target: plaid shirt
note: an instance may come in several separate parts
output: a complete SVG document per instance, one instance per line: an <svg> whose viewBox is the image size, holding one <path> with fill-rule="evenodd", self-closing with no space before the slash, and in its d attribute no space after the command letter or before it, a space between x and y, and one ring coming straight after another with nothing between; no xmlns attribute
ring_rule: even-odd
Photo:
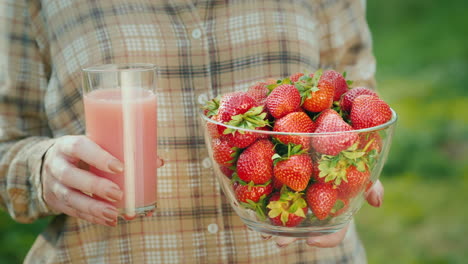
<svg viewBox="0 0 468 264"><path fill-rule="evenodd" d="M40 175L43 155L58 136L84 133L83 103L81 97L81 68L95 64L112 63L143 62L156 64L160 67L158 108L160 155L167 164L158 170L158 209L152 217L140 218L127 222L120 220L116 228L105 227L63 215L55 216L49 227L38 237L26 259L27 263L341 263L365 263L364 251L352 226L345 239L337 248L321 249L308 247L303 240L281 249L272 241L263 241L258 233L248 230L234 213L215 180L202 135L201 122L197 115L200 104L218 94L246 88L259 80L284 77L298 71L331 68L347 72L350 79L372 86L375 66L370 35L365 18L364 0L245 1L202 0L140 1L117 0L109 1L83 0L8 0L0 3L0 204L18 222L31 222L40 217L53 214L43 200Z"/></svg>

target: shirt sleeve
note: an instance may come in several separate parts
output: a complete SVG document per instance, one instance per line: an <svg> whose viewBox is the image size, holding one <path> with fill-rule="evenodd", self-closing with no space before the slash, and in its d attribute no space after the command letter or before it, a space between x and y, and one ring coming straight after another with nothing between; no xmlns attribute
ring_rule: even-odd
<svg viewBox="0 0 468 264"><path fill-rule="evenodd" d="M33 32L35 27L29 8L23 1L3 1L0 5L0 207L8 212L15 221L26 223L31 222L39 217L52 214L42 198L41 169L43 156L54 140L50 138L51 133L47 122L43 100L47 84L47 67L35 36Z"/></svg>
<svg viewBox="0 0 468 264"><path fill-rule="evenodd" d="M335 69L340 72L347 72L347 78L354 81L353 86L365 86L371 88L375 88L375 77L376 65L375 58L373 54L371 34L366 19L366 0L327 1L323 0L320 5L318 15L320 31L320 67L324 69L331 68Z"/></svg>

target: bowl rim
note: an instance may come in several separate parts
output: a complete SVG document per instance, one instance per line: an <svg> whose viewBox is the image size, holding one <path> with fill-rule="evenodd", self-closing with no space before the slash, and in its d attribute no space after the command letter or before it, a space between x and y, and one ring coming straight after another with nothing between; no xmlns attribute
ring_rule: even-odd
<svg viewBox="0 0 468 264"><path fill-rule="evenodd" d="M365 133L377 131L386 129L390 127L395 124L398 119L398 115L393 108L390 108L392 115L391 119L385 123L380 125L368 128L354 130L344 131L330 132L310 133L288 132L280 132L274 131L258 130L241 128L229 125L213 120L209 118L203 113L203 109L199 112L199 116L207 122L233 129L242 131L262 134L271 135L308 136L312 136L335 135L344 134L361 133Z"/></svg>

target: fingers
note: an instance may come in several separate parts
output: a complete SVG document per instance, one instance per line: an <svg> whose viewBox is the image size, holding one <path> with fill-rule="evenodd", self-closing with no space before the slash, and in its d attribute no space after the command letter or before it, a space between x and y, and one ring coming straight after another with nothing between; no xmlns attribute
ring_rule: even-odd
<svg viewBox="0 0 468 264"><path fill-rule="evenodd" d="M278 247L285 247L289 245L297 240L297 238L291 237L277 237L276 236L275 241Z"/></svg>
<svg viewBox="0 0 468 264"><path fill-rule="evenodd" d="M51 191L53 195L53 198L49 200L55 208L71 216L83 219L84 220L98 224L111 225L116 222L118 214L117 209L113 206L101 201L96 200L82 193L66 187L56 180L52 185Z"/></svg>
<svg viewBox="0 0 468 264"><path fill-rule="evenodd" d="M66 136L61 139L63 141L58 144L59 151L66 155L66 156L79 159L103 171L111 173L117 173L122 172L124 168L121 162L106 151L104 150L91 140L85 136Z"/></svg>
<svg viewBox="0 0 468 264"><path fill-rule="evenodd" d="M164 160L159 157L157 157L157 168L159 168L163 166L164 166Z"/></svg>
<svg viewBox="0 0 468 264"><path fill-rule="evenodd" d="M345 226L345 227L338 231L332 234L320 236L313 237L309 237L306 242L310 246L325 248L335 247L335 246L339 245L344 238L346 234L349 227L349 224Z"/></svg>
<svg viewBox="0 0 468 264"><path fill-rule="evenodd" d="M380 180L377 180L375 184L372 187L367 193L366 195L366 199L370 205L374 206L375 207L379 207L382 205L384 193L384 188Z"/></svg>
<svg viewBox="0 0 468 264"><path fill-rule="evenodd" d="M122 199L123 193L115 183L103 177L98 177L87 171L75 167L71 164L61 157L56 157L52 162L52 164L47 164L45 170L58 180L63 185L88 193L101 197L111 202L115 202Z"/></svg>

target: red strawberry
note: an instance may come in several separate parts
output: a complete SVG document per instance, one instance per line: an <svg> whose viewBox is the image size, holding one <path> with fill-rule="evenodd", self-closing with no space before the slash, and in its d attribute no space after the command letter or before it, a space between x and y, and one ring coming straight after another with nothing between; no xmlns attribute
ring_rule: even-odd
<svg viewBox="0 0 468 264"><path fill-rule="evenodd" d="M302 100L303 100L302 107L306 110L312 112L320 112L331 107L333 103L333 100L335 92L333 84L328 80L326 78L322 78L322 72L323 71L319 70L313 74L313 77L301 78L295 85L301 94Z"/></svg>
<svg viewBox="0 0 468 264"><path fill-rule="evenodd" d="M246 93L251 97L260 105L264 105L269 92L269 90L267 87L267 83L265 82L259 82L249 88Z"/></svg>
<svg viewBox="0 0 468 264"><path fill-rule="evenodd" d="M238 183L234 190L237 200L242 203L249 203L248 200L249 200L255 203L259 202L262 198L266 198L272 191L273 190L272 185L271 183L266 184L265 186L261 185L255 186L257 185L244 184Z"/></svg>
<svg viewBox="0 0 468 264"><path fill-rule="evenodd" d="M303 194L301 193L286 191L282 191L281 194L277 192L272 195L267 206L268 210L268 216L272 224L279 226L293 227L298 225L306 218L306 214L308 210L307 204L303 198Z"/></svg>
<svg viewBox="0 0 468 264"><path fill-rule="evenodd" d="M270 85L276 84L278 81L279 80L271 78L269 79L268 79L265 81L268 87L269 84Z"/></svg>
<svg viewBox="0 0 468 264"><path fill-rule="evenodd" d="M236 198L240 203L243 207L250 209L255 211L258 217L262 221L266 219L265 212L265 202L267 197L273 190L271 182L269 182L263 185L254 185L251 183L247 184L240 182L235 182L233 186Z"/></svg>
<svg viewBox="0 0 468 264"><path fill-rule="evenodd" d="M214 159L219 165L228 167L233 166L238 152L236 148L232 146L226 138L222 137L220 138L216 138L212 140L213 157Z"/></svg>
<svg viewBox="0 0 468 264"><path fill-rule="evenodd" d="M387 122L391 119L392 115L391 109L388 104L377 96L367 95L360 95L354 100L350 114L350 118L352 125L354 129L362 129L377 126L383 124Z"/></svg>
<svg viewBox="0 0 468 264"><path fill-rule="evenodd" d="M312 159L306 154L302 154L298 155L292 155L288 157L278 159L274 166L274 176L281 182L285 184L290 188L296 191L302 191L306 188L312 174L313 170Z"/></svg>
<svg viewBox="0 0 468 264"><path fill-rule="evenodd" d="M348 148L354 144L358 139L358 134L353 132L349 133L336 134L322 135L324 136L317 135L312 138L312 145L317 152L324 154L333 156L337 155L342 151ZM341 132L350 131L354 129L343 120L341 116L335 111L331 109L325 109L320 115L316 121L317 128L315 129L315 133L337 132Z"/></svg>
<svg viewBox="0 0 468 264"><path fill-rule="evenodd" d="M342 97L340 101L340 105L341 109L349 113L351 110L353 102L358 96L363 95L371 95L378 96L378 94L374 91L370 89L363 87L355 87L355 88L348 90Z"/></svg>
<svg viewBox="0 0 468 264"><path fill-rule="evenodd" d="M231 179L234 172L234 170L229 167L223 166L219 166L220 169L222 173L230 179Z"/></svg>
<svg viewBox="0 0 468 264"><path fill-rule="evenodd" d="M222 136L223 135L219 133L218 129L218 125L212 122L206 122L207 130L211 138L218 138ZM220 122L219 116L217 115L213 115L212 117L211 115L211 120L218 122Z"/></svg>
<svg viewBox="0 0 468 264"><path fill-rule="evenodd" d="M293 112L281 118L276 120L275 125L274 123L273 131L280 132L289 132L306 133L310 133L314 132L315 126L314 122L310 118L306 113L302 112ZM310 137L302 136L282 135L278 135L275 137L283 143L283 144L287 144L291 143L301 145L304 150L308 150L310 147Z"/></svg>
<svg viewBox="0 0 468 264"><path fill-rule="evenodd" d="M273 174L273 162L272 157L274 154L274 145L269 140L263 139L257 141L250 146L242 152L239 156L237 163L237 173L239 178L244 181L248 183L252 181L255 184L263 184L271 179Z"/></svg>
<svg viewBox="0 0 468 264"><path fill-rule="evenodd" d="M298 81L299 81L300 77L301 77L305 74L303 73L297 72L299 73L295 73L291 75L290 76L289 78L292 83L294 83Z"/></svg>
<svg viewBox="0 0 468 264"><path fill-rule="evenodd" d="M381 153L380 152L382 148L382 139L379 134L378 132L371 132L369 133L361 133L359 137L359 144L358 149L367 151L368 152L375 150L376 152L377 153Z"/></svg>
<svg viewBox="0 0 468 264"><path fill-rule="evenodd" d="M370 176L370 172L366 168L364 171L360 171L354 166L352 165L347 168L346 174L346 180L342 181L338 188L338 196L341 198L348 199L352 198L365 188L368 182Z"/></svg>
<svg viewBox="0 0 468 264"><path fill-rule="evenodd" d="M284 183L283 183L273 175L272 180L273 189L275 190L279 190L283 187Z"/></svg>
<svg viewBox="0 0 468 264"><path fill-rule="evenodd" d="M220 119L222 123L226 123L231 121L232 117L241 114L243 114L252 108L258 105L256 101L250 96L244 92L233 92L225 95L221 97L218 113L220 115Z"/></svg>
<svg viewBox="0 0 468 264"><path fill-rule="evenodd" d="M336 217L342 214L348 210L349 208L349 199L338 199L333 207L330 212L329 215L333 217Z"/></svg>
<svg viewBox="0 0 468 264"><path fill-rule="evenodd" d="M316 182L321 183L325 183L325 177L320 177L320 172L319 165L317 161L313 161L313 170L312 177Z"/></svg>
<svg viewBox="0 0 468 264"><path fill-rule="evenodd" d="M247 111L241 114L236 115L231 117L231 120L227 123L230 127L218 125L218 131L223 134L227 136L233 146L240 148L245 148L254 142L258 138L259 134L254 132L246 131L245 129L255 130L259 129L268 125L269 123L266 119L266 114L264 111L263 106L259 106L257 107L253 107Z"/></svg>
<svg viewBox="0 0 468 264"><path fill-rule="evenodd" d="M348 89L348 85L343 75L340 73L336 71L332 70L328 70L323 73L322 77L332 83L333 84L335 93L334 94L333 101L338 101L344 93L346 93Z"/></svg>
<svg viewBox="0 0 468 264"><path fill-rule="evenodd" d="M266 133L261 133L260 131L257 135L257 139L269 139L270 137L270 135ZM266 126L262 127L256 128L256 130L266 131L270 131L273 129L269 126Z"/></svg>
<svg viewBox="0 0 468 264"><path fill-rule="evenodd" d="M247 147L256 141L259 135L259 134L246 131L241 131L244 133L242 133L237 130L232 133L228 134L225 136L230 143L234 146L240 148L245 148Z"/></svg>
<svg viewBox="0 0 468 264"><path fill-rule="evenodd" d="M307 189L306 196L306 200L310 209L311 209L315 216L320 220L324 220L329 214L331 210L334 206L336 202L338 194L336 189L334 188L332 184L326 183L314 183Z"/></svg>
<svg viewBox="0 0 468 264"><path fill-rule="evenodd" d="M279 86L272 90L272 91L268 96L266 100L267 109L274 118L280 118L294 111L300 106L301 102L301 97L298 90L292 85L288 84L284 84Z"/></svg>

